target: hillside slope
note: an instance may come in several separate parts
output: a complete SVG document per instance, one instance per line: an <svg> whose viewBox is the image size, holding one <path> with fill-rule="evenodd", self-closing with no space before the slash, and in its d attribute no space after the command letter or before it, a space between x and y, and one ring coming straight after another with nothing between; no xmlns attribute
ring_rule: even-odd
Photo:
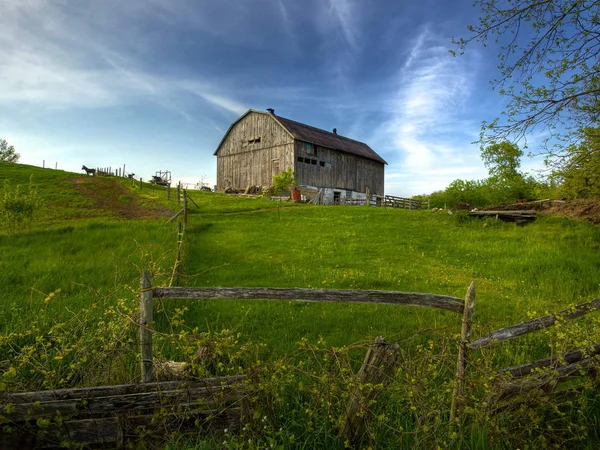
<svg viewBox="0 0 600 450"><path fill-rule="evenodd" d="M111 177L90 177L59 170L45 169L29 165L0 163L0 195L3 195L6 181L12 190L19 184L23 190L31 181L37 190L42 201L42 206L36 214L32 229L42 229L50 226L70 223L81 220L102 218L109 219L143 219L170 216L172 211L154 199L142 196L135 190L126 187L129 180Z"/></svg>

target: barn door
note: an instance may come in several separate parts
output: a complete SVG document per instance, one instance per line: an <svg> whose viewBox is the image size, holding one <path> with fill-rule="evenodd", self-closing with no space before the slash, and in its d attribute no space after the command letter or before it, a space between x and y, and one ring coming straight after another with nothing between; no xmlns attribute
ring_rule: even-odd
<svg viewBox="0 0 600 450"><path fill-rule="evenodd" d="M273 159L272 162L272 175L278 175L280 171L279 159Z"/></svg>

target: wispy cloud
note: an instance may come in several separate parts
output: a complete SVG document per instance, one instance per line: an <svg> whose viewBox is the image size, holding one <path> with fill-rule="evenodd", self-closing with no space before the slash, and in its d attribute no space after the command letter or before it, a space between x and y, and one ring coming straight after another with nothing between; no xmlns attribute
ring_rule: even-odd
<svg viewBox="0 0 600 450"><path fill-rule="evenodd" d="M288 9L285 5L283 0L276 0L276 3L279 10L280 15L282 19L282 25L283 29L287 35L295 41L296 37L294 30L294 24L289 14Z"/></svg>
<svg viewBox="0 0 600 450"><path fill-rule="evenodd" d="M0 33L0 85L0 104L19 105L34 105L39 108L57 109L82 108L103 108L142 104L151 102L190 121L194 121L192 114L183 106L187 91L173 74L165 75L142 69L143 63L135 60L136 49L115 45L114 41L92 25L78 21L76 12L69 16L64 10L69 10L69 3L49 3L38 0L13 1L5 0L8 6ZM237 113L246 109L233 100L210 92L197 93L206 101L223 109ZM141 6L136 2L125 9L123 14L131 14ZM107 27L118 28L118 22L108 20ZM153 8L165 9L159 4L150 3ZM175 15L174 8L168 10Z"/></svg>
<svg viewBox="0 0 600 450"><path fill-rule="evenodd" d="M329 0L329 4L331 16L339 27L347 43L355 50L358 46L358 25L356 21L356 15L354 9L354 5L348 0Z"/></svg>
<svg viewBox="0 0 600 450"><path fill-rule="evenodd" d="M178 83L180 87L201 98L212 105L229 112L239 115L247 111L249 107L227 96L223 95L215 94L215 92L218 92L218 88L211 86L206 83L200 83L196 81L186 80L188 81L182 81Z"/></svg>
<svg viewBox="0 0 600 450"><path fill-rule="evenodd" d="M395 86L389 106L390 118L379 130L379 142L386 140L390 143L389 159L397 161L388 168L392 177L398 173L409 173L413 182L407 195L442 188L457 177L478 175L483 167L477 156L472 158L477 149L469 143L475 139L480 124L465 119L465 109L473 89L470 80L477 67L461 65L448 54L444 40L425 27L415 38L393 82Z"/></svg>

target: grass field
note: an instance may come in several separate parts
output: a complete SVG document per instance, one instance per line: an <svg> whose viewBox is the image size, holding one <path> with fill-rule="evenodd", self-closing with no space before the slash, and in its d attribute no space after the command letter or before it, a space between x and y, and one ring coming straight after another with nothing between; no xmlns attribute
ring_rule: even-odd
<svg viewBox="0 0 600 450"><path fill-rule="evenodd" d="M188 224L185 237L180 284L193 286L334 288L339 289L376 289L427 292L463 297L471 280L476 282L477 293L474 335L600 297L600 227L559 217L543 217L524 227L492 220L468 219L465 215L360 207L333 207L281 204L260 198L239 198L226 195L192 191ZM140 271L153 270L155 286L167 283L175 255L177 223L167 224L167 217L181 207L174 195L167 201L165 188L147 185L140 189L124 179L106 183L65 172L20 165L0 165L0 190L4 179L26 185L31 174L44 202L30 229L11 234L0 228L0 372L5 372L16 352L35 341L34 334L21 334L35 323L41 336L58 323L78 316L76 312L97 304L108 310L126 298L130 309L135 307ZM226 300L194 301L172 300L156 311L156 330L167 333L197 327L199 332L230 330L242 341L260 345L255 357L269 362L295 355L303 337L321 348L341 347L383 336L390 341L401 341L405 352L418 351L440 337L451 338L459 332L461 318L453 313L410 307ZM549 345L551 336L537 334L523 338L491 356L496 366L527 361L559 349ZM285 409L279 420L291 429L303 429L307 449L329 442L332 431L325 426L318 432L308 433L306 419L300 411ZM107 326L100 310L77 332L93 334ZM398 406L399 420L393 425L416 430L415 419L399 411L405 406ZM167 345L159 351L168 358L182 357L180 347ZM485 432L468 436L476 441L467 448L485 448ZM596 322L583 322L582 330L597 338ZM417 441L407 440L397 446L409 449ZM173 328L172 316L186 320ZM311 403L303 392L300 402ZM442 372L452 371L450 363ZM331 448L341 445L334 439ZM129 370L134 370L135 354Z"/></svg>
<svg viewBox="0 0 600 450"><path fill-rule="evenodd" d="M211 210L192 210L186 244L186 273L198 275L187 280L186 284L199 286L308 287L347 289L377 289L428 292L463 297L470 282L475 281L477 289L476 333L526 320L529 313L541 314L595 298L600 295L600 232L597 226L556 217L542 217L527 227L491 220L484 221L440 213L359 207L302 207L283 210L279 218L277 210L259 210L236 214L216 214ZM452 313L409 307L388 306L224 301L199 301L189 305L188 324L212 329L233 328L255 339L278 344L270 347L274 353L290 351L301 337L324 338L329 344L338 346L379 336L402 339L426 328L446 328L457 331L461 319ZM194 193L196 202L202 205L217 198L214 194Z"/></svg>

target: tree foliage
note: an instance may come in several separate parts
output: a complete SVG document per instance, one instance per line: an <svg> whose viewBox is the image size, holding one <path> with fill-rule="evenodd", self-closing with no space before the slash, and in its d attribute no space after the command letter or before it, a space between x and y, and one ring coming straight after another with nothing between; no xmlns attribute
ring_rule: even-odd
<svg viewBox="0 0 600 450"><path fill-rule="evenodd" d="M512 180L519 176L520 159L523 155L523 151L518 146L507 141L497 143L492 143L486 147L482 148L481 155L484 164L488 169L490 176L495 177L505 180Z"/></svg>
<svg viewBox="0 0 600 450"><path fill-rule="evenodd" d="M562 190L565 196L569 198L600 198L600 128L588 128L582 131L583 136L579 144L569 146L567 149L567 156L560 170L555 172L555 176L562 182Z"/></svg>
<svg viewBox="0 0 600 450"><path fill-rule="evenodd" d="M294 171L290 168L291 169L284 170L277 175L273 175L273 185L275 193L278 194L282 191L287 191L293 189L297 186L297 181L294 176Z"/></svg>
<svg viewBox="0 0 600 450"><path fill-rule="evenodd" d="M491 81L493 86L510 99L505 113L507 117L502 121L497 119L483 127L480 141L483 146L504 140L520 139L539 126L549 131L546 145L552 137L557 146L544 145L544 151L551 161L557 161L553 157L561 154L576 135L578 131L600 123L600 58L600 8L597 0L516 0L508 2L501 0L475 0L474 4L481 12L478 23L469 27L470 36L453 40L461 54L473 41L486 44L491 41L499 45L499 77Z"/></svg>
<svg viewBox="0 0 600 450"><path fill-rule="evenodd" d="M7 162L11 163L16 162L20 159L20 154L16 153L14 146L8 146L6 139L0 139L0 162Z"/></svg>

